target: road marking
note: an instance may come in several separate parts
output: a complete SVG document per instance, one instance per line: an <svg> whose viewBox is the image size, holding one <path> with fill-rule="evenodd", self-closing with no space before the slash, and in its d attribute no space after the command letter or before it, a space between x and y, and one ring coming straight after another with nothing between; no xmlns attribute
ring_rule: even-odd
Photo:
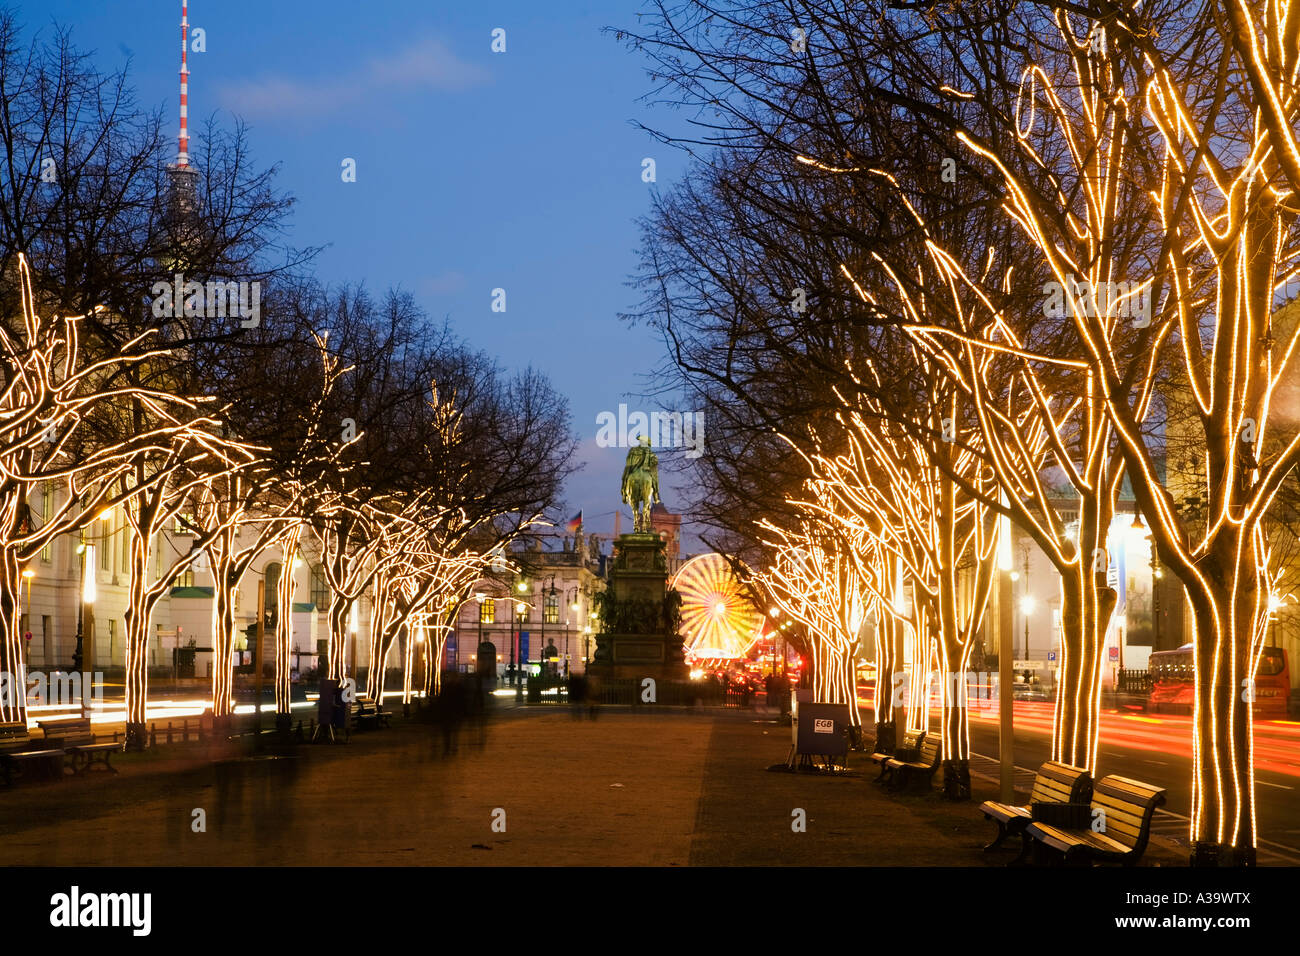
<svg viewBox="0 0 1300 956"><path fill-rule="evenodd" d="M1155 765L1160 766L1169 766L1166 762L1157 761L1146 759L1144 759L1144 762Z"/></svg>
<svg viewBox="0 0 1300 956"><path fill-rule="evenodd" d="M1287 790L1293 790L1294 788L1290 786L1280 785L1261 780L1256 778L1255 782L1261 785Z"/></svg>

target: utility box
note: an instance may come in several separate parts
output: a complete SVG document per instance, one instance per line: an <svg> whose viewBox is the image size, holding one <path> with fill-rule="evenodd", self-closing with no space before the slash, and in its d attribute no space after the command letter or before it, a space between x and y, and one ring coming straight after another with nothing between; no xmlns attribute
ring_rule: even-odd
<svg viewBox="0 0 1300 956"><path fill-rule="evenodd" d="M847 731L849 716L849 704L838 704L800 700L796 697L792 719L792 740L797 754L833 756L845 756L848 751Z"/></svg>

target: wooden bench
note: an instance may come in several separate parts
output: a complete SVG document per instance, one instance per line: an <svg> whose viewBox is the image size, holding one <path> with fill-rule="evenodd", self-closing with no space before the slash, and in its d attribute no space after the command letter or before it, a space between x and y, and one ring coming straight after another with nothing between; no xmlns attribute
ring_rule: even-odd
<svg viewBox="0 0 1300 956"><path fill-rule="evenodd" d="M117 774L117 769L111 766L111 754L122 751L122 744L115 742L96 742L89 717L67 721L38 721L46 740L64 750L68 758L68 770L75 775L80 775L88 771L98 762L106 771Z"/></svg>
<svg viewBox="0 0 1300 956"><path fill-rule="evenodd" d="M1058 827L1044 822L1030 822L1025 829L1026 837L1032 838L1036 862L1064 862L1068 864L1092 862L1118 862L1130 867L1139 860L1148 843L1152 818L1157 807L1165 802L1165 789L1112 774L1095 782L1090 803L1091 824L1087 829Z"/></svg>
<svg viewBox="0 0 1300 956"><path fill-rule="evenodd" d="M12 786L15 773L22 776L62 778L64 751L56 748L31 749L34 742L29 734L27 726L24 722L0 723L0 766L6 786Z"/></svg>
<svg viewBox="0 0 1300 956"><path fill-rule="evenodd" d="M360 729L374 729L391 727L390 722L391 715L379 709L374 700L367 697L360 697L351 704L350 713L353 723Z"/></svg>
<svg viewBox="0 0 1300 956"><path fill-rule="evenodd" d="M891 771L891 789L903 790L915 781L922 781L928 787L941 761L941 737L935 734L927 734L921 743L918 755L912 760L901 754L886 761L886 767Z"/></svg>
<svg viewBox="0 0 1300 956"><path fill-rule="evenodd" d="M984 847L984 851L994 850L1010 835L1019 835L1023 838L1022 857L1027 857L1031 841L1023 833L1030 822L1044 822L1067 827L1086 826L1090 824L1089 805L1092 795L1092 777L1086 769L1058 762L1050 761L1043 764L1037 771L1028 806L1018 806L989 801L982 803L979 809L985 817L998 825L997 837ZM1073 807L1078 816L1074 819L1065 818L1044 808Z"/></svg>
<svg viewBox="0 0 1300 956"><path fill-rule="evenodd" d="M892 772L890 761L896 757L904 759L914 759L919 755L921 746L926 736L924 732L917 733L906 732L901 746L892 751L878 750L870 755L870 759L880 767L880 772L874 782L883 784L887 782Z"/></svg>

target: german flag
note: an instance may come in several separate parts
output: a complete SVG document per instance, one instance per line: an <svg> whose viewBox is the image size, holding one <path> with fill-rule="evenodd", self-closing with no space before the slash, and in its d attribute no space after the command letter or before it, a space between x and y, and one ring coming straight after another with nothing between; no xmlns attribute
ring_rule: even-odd
<svg viewBox="0 0 1300 956"><path fill-rule="evenodd" d="M567 533L576 534L582 524L582 511L580 510L575 516L568 521L565 527Z"/></svg>

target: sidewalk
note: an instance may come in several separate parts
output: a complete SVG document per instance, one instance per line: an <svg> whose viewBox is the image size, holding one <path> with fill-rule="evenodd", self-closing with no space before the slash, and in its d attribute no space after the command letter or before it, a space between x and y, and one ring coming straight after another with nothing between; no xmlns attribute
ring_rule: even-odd
<svg viewBox="0 0 1300 956"><path fill-rule="evenodd" d="M989 782L976 778L973 802L953 805L933 794L908 797L881 792L863 754L854 754L849 765L863 775L843 778L766 772L787 757L790 731L762 713L604 708L598 720L573 720L564 709L503 712L487 725L481 749L476 732L466 726L456 756L442 757L443 741L435 727L398 721L393 730L354 735L349 745L302 747L279 759L268 754L214 763L196 746L114 758L122 773L0 791L0 864L79 865L758 865L983 866L1004 863L1016 850L984 855L980 849L995 830L978 812L978 802L995 795ZM1153 845L1143 862L1181 865L1183 860ZM806 811L806 833L791 830L792 810ZM207 832L192 832L195 808L206 812Z"/></svg>

